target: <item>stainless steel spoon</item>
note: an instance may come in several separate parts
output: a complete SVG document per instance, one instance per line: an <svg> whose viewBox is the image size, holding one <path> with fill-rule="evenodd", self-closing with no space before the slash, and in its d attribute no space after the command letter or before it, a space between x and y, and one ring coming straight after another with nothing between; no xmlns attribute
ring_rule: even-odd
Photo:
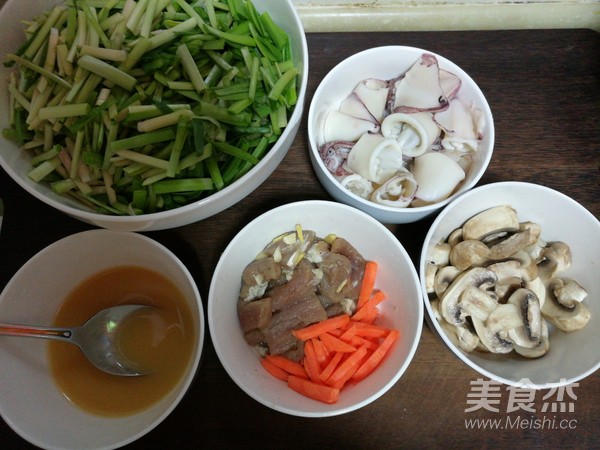
<svg viewBox="0 0 600 450"><path fill-rule="evenodd" d="M101 370L111 374L123 376L138 376L146 374L136 364L125 357L120 351L117 338L120 326L129 315L143 308L153 308L145 305L120 305L122 306L111 307L100 311L82 325L77 327L47 327L0 323L0 335L4 335L41 338L58 340L77 345L91 363Z"/></svg>

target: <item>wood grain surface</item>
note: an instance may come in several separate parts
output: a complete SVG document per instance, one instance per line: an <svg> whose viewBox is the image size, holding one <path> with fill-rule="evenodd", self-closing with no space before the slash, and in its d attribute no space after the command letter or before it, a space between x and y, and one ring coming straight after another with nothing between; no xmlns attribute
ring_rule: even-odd
<svg viewBox="0 0 600 450"><path fill-rule="evenodd" d="M419 47L444 55L468 72L486 95L495 119L496 143L491 163L480 184L511 180L542 184L567 194L600 218L600 33L582 29L462 32L380 33L335 33L309 34L310 76L303 123L294 144L276 172L252 194L234 206L209 219L173 230L144 233L175 251L194 276L206 306L211 276L220 254L237 231L255 217L276 206L298 200L330 198L315 177L307 151L306 112L318 83L333 66L349 55L374 46L403 45ZM464 448L599 448L600 408L600 371L581 381L574 391L577 396L573 412L540 413L546 391L538 392L535 400L536 414L520 410L508 412L508 392L503 388L498 413L482 409L465 413L473 382L482 377L453 356L425 325L416 355L404 375L385 395L366 407L352 413L325 419L298 418L276 412L253 400L233 383L219 362L208 334L203 359L194 382L183 401L163 423L128 448L195 448L218 449L243 448L329 449ZM36 252L63 237L91 227L56 211L28 195L0 169L0 194L5 204L5 215L0 238L0 287L4 287L16 271ZM413 224L389 226L417 264L423 239L433 218ZM30 446L0 420L0 449L19 449ZM471 419L500 419L499 429L468 428L464 422Z"/></svg>

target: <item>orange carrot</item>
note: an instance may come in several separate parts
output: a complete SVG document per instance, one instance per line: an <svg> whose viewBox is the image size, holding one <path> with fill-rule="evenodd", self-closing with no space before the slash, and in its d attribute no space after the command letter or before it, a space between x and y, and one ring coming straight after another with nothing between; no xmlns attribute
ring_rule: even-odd
<svg viewBox="0 0 600 450"><path fill-rule="evenodd" d="M336 352L329 362L325 367L319 376L322 381L326 381L331 375L338 365L345 353L340 352Z"/></svg>
<svg viewBox="0 0 600 450"><path fill-rule="evenodd" d="M375 291L369 298L362 306L358 308L354 315L351 318L352 320L359 321L366 317L380 303L386 298L385 294L381 291Z"/></svg>
<svg viewBox="0 0 600 450"><path fill-rule="evenodd" d="M261 358L260 361L262 366L274 377L287 382L289 376L288 372L285 371L270 362L265 358Z"/></svg>
<svg viewBox="0 0 600 450"><path fill-rule="evenodd" d="M355 322L357 326L356 334L357 336L370 337L383 338L389 333L389 329L377 325L360 322Z"/></svg>
<svg viewBox="0 0 600 450"><path fill-rule="evenodd" d="M343 332L343 333L335 337L339 337L339 339L345 342L350 343L353 337L355 336L356 332L356 328L353 323L350 323ZM330 334L334 335L334 334L330 332Z"/></svg>
<svg viewBox="0 0 600 450"><path fill-rule="evenodd" d="M325 382L329 385L341 389L347 380L349 380L358 368L362 360L367 353L367 349L365 346L361 346L337 367L332 374Z"/></svg>
<svg viewBox="0 0 600 450"><path fill-rule="evenodd" d="M325 366L329 360L330 351L320 339L321 338L312 338L311 340L318 360L321 367Z"/></svg>
<svg viewBox="0 0 600 450"><path fill-rule="evenodd" d="M400 334L397 330L391 330L387 336L381 344L361 365L352 376L353 381L359 381L363 379L373 371L380 363Z"/></svg>
<svg viewBox="0 0 600 450"><path fill-rule="evenodd" d="M350 316L346 314L332 317L320 322L315 323L304 328L292 331L296 338L303 341L316 337L331 330L342 327L350 322Z"/></svg>
<svg viewBox="0 0 600 450"><path fill-rule="evenodd" d="M324 333L319 337L324 344L330 351L335 352L350 353L356 351L356 348L351 345L332 335L328 333Z"/></svg>
<svg viewBox="0 0 600 450"><path fill-rule="evenodd" d="M362 307L368 300L374 288L376 276L377 275L378 265L375 261L366 261L365 268L361 285L358 298L357 307L358 308Z"/></svg>
<svg viewBox="0 0 600 450"><path fill-rule="evenodd" d="M351 344L357 347L364 346L369 350L376 350L379 345L379 344L369 339L359 336L354 336L352 339Z"/></svg>
<svg viewBox="0 0 600 450"><path fill-rule="evenodd" d="M322 383L319 377L321 369L314 347L312 340L307 340L304 345L304 366L308 375L309 379L316 383Z"/></svg>
<svg viewBox="0 0 600 450"><path fill-rule="evenodd" d="M298 363L280 355L265 355L264 359L273 365L283 370L289 374L298 376L308 378L308 374L302 364Z"/></svg>
<svg viewBox="0 0 600 450"><path fill-rule="evenodd" d="M288 386L297 392L307 397L329 404L335 403L339 398L340 389L333 388L322 384L318 384L302 378L291 375L288 379Z"/></svg>

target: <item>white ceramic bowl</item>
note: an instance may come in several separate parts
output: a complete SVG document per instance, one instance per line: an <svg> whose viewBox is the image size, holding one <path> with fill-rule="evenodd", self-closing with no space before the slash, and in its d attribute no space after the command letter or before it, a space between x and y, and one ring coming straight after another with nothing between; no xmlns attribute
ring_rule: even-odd
<svg viewBox="0 0 600 450"><path fill-rule="evenodd" d="M312 99L308 114L309 153L313 167L320 182L332 197L337 200L363 210L383 223L411 223L424 218L436 212L463 193L475 186L485 171L492 156L494 141L494 125L492 113L484 95L473 79L457 65L440 55L418 48L402 46L384 46L366 50L351 56L334 67L324 78L319 85ZM339 109L339 105L352 91L359 82L368 78L389 79L397 77L411 67L424 52L435 55L441 68L452 72L463 81L458 96L467 104L472 101L474 106L482 110L485 120L484 135L478 150L474 155L472 167L458 189L449 197L436 203L425 206L410 208L396 208L379 204L363 198L345 189L328 170L319 155L319 124L323 116L327 111Z"/></svg>
<svg viewBox="0 0 600 450"><path fill-rule="evenodd" d="M219 192L191 204L167 211L136 216L117 216L105 215L86 209L76 202L56 194L46 185L31 181L27 175L30 168L30 158L11 141L0 135L0 165L20 186L40 200L69 215L88 223L104 228L130 231L157 230L177 227L207 218L220 212L238 202L252 192L269 177L286 155L297 133L302 118L308 75L308 52L304 30L291 0L282 0L275 2L267 0L253 0L258 11L268 11L274 21L286 31L291 38L293 58L300 71L298 85L298 102L280 138L258 164L244 176ZM22 20L31 19L40 13L50 8L59 1L32 0L25 2L18 0L8 0L0 11L0 28L2 35L0 42L0 54L2 58L8 53L13 53L24 40ZM8 101L7 82L9 70L0 64L0 129L8 126Z"/></svg>
<svg viewBox="0 0 600 450"><path fill-rule="evenodd" d="M531 381L530 386L541 389L568 384L584 378L600 368L600 347L594 344L600 334L600 303L595 300L600 289L597 266L600 253L600 221L582 206L564 194L543 186L520 182L499 182L478 187L456 199L441 212L433 223L425 239L419 269L422 293L426 306L428 323L444 343L459 359L484 376L496 381L510 385L520 386L525 378ZM512 353L507 355L496 355L479 352L467 353L456 346L447 336L436 319L428 299L425 283L427 256L435 244L446 239L451 231L461 226L468 218L491 207L504 204L512 205L516 210L520 221L532 221L541 225L542 231L541 237L547 241L564 241L572 250L572 266L563 274L579 282L588 292L588 299L584 301L591 313L591 319L583 329L568 334L549 326L550 350L540 359L527 360Z"/></svg>
<svg viewBox="0 0 600 450"><path fill-rule="evenodd" d="M0 340L0 414L13 430L29 442L43 448L56 449L104 449L122 446L139 438L160 424L177 405L191 384L199 363L204 341L204 315L200 295L192 276L176 256L165 247L150 238L134 233L97 229L76 234L58 241L36 254L14 275L0 296L0 322L50 325L57 309L74 287L95 273L117 265L132 265L144 267L162 273L179 287L189 303L198 337L193 349L193 357L181 381L160 401L139 413L121 417L102 417L87 412L68 401L58 388L50 372L47 356L47 342L36 339L3 336Z"/></svg>
<svg viewBox="0 0 600 450"><path fill-rule="evenodd" d="M308 417L323 417L343 414L365 406L385 393L400 378L410 362L418 345L422 327L423 308L420 300L418 279L413 264L401 244L388 229L366 214L349 206L327 201L303 201L278 207L258 217L239 232L222 254L213 276L209 293L208 308L208 322L212 340L221 363L235 383L250 396L264 405L286 414ZM244 269L274 237L294 229L298 223L305 230L314 230L320 238L333 233L348 240L366 259L376 260L380 267L376 286L386 292L387 300L380 304L380 316L378 320L382 325L399 329L401 337L387 358L377 369L361 382L343 389L338 402L330 405L306 398L288 388L286 384L268 374L261 365L256 351L245 342L238 320L236 306L241 284L241 275Z"/></svg>

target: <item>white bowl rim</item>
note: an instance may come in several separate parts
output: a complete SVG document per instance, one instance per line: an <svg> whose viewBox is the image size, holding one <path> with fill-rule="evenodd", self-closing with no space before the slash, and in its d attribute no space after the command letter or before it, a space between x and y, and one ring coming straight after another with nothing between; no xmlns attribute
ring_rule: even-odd
<svg viewBox="0 0 600 450"><path fill-rule="evenodd" d="M104 234L114 235L118 234L125 235L129 238L143 241L161 250L164 254L169 256L183 274L190 282L190 287L193 292L198 309L198 350L190 362L189 369L190 373L185 378L185 382L180 386L180 391L167 408L152 422L135 434L124 439L120 443L97 448L97 450L114 448L124 446L133 442L147 434L161 424L172 412L178 405L186 394L194 380L198 371L204 348L206 330L204 310L200 293L192 275L180 259L169 249L157 241L145 235L135 232L99 228L84 231L69 235L54 242L45 247L32 256L11 278L4 289L0 293L0 301L2 300L4 291L16 283L19 272L25 271L27 266L40 257L52 251L56 248L71 240L78 239L83 235ZM0 416L11 428L17 434L27 441L42 448L49 448L47 444L30 435L11 419L4 406L0 404Z"/></svg>
<svg viewBox="0 0 600 450"><path fill-rule="evenodd" d="M439 223L443 221L447 213L455 203L457 204L473 195L492 189L496 189L500 187L524 187L549 192L562 198L580 210L582 214L595 221L600 229L600 221L588 210L575 200L559 191L546 186L534 183L518 181L502 181L479 186L463 194L454 202L446 207L436 218L433 222L424 240L419 263L419 273L424 273L425 256L431 239ZM489 378L510 386L522 387L522 383L498 375L477 364L453 344L435 318L427 293L424 276L420 276L422 298L427 311L426 320L437 336L452 352L458 358L478 373L482 374ZM600 369L600 360L594 366L576 376L554 382L549 382L542 384L528 383L526 387L534 389L546 389L564 386L583 379Z"/></svg>
<svg viewBox="0 0 600 450"><path fill-rule="evenodd" d="M269 402L255 394L240 378L223 356L222 346L217 338L215 329L213 325L214 309L214 276L224 262L221 257L214 271L209 291L207 313L209 326L208 327L214 349L222 365L230 377L245 393L258 402L276 411L295 416L302 417L320 418L329 417L345 414L359 409L373 402L385 394L403 375L414 357L418 347L422 333L424 314L423 301L416 302L417 317L415 321L415 338L412 343L404 361L392 378L373 395L357 403L344 408L339 408L318 412L306 412L291 408L282 407L276 403ZM237 232L235 236L223 251L222 256L233 248L240 237L246 229L252 227L256 222L264 220L268 216L281 213L287 209L313 205L324 205L347 210L362 216L376 227L378 231L385 234L398 242L398 248L403 254L409 264L408 269L411 273L413 279L417 284L417 291L419 278L415 267L410 257L401 243L388 228L368 214L354 207L341 203L328 200L302 200L281 205L258 216ZM331 405L333 409L336 405Z"/></svg>
<svg viewBox="0 0 600 450"><path fill-rule="evenodd" d="M105 214L89 210L84 207L77 208L61 202L36 190L26 181L22 179L5 160L0 152L0 164L13 180L34 197L54 208L68 215L74 216L86 222L93 222L101 218L109 218L111 222L117 225L122 224L127 224L136 219L151 223L159 219L163 220L183 214L196 209L208 203L215 203L237 189L247 180L252 178L265 165L272 159L277 157L276 151L283 141L293 132L293 128L290 124L301 122L305 103L299 102L295 106L287 125L273 146L255 166L240 178L223 189L197 201L168 210L132 216L124 216ZM298 99L305 99L308 82L309 66L308 46L305 32L300 32L303 59L299 62L303 71L299 74L302 81L299 86ZM294 24L300 30L304 30L296 9L290 0L278 0L288 3L294 19ZM1 18L3 11L0 11Z"/></svg>
<svg viewBox="0 0 600 450"><path fill-rule="evenodd" d="M468 80L477 94L482 100L482 110L491 119L486 125L491 149L482 161L483 167L487 167L492 157L495 141L495 128L493 114L485 96L476 82L457 64L445 57L432 51L412 46L392 45L386 45L367 49L354 54L343 60L331 69L320 82L312 98L314 99L325 87L326 82L340 66L349 64L368 53L383 51L407 51L417 53L427 53L435 56L440 63L440 67L444 65L450 65L457 73L462 80ZM388 213L409 212L425 214L432 213L451 202L463 193L475 186L483 174L475 178L469 183L462 185L457 192L438 202L422 206L406 208L397 208L373 202L361 197L347 189L344 189L328 170L319 156L311 124L315 113L314 103L311 99L308 114L308 142L310 151L325 177L326 177L343 192L355 201L367 208L371 208Z"/></svg>

